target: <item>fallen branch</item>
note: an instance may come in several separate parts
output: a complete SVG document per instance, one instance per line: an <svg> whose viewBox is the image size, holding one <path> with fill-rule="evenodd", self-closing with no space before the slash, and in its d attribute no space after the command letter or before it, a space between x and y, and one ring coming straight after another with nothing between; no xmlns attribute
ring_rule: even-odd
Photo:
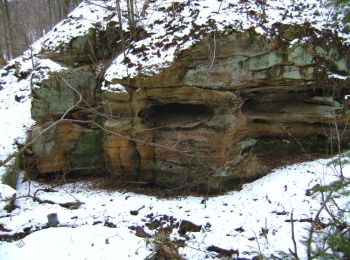
<svg viewBox="0 0 350 260"><path fill-rule="evenodd" d="M213 245L207 248L207 251L212 252L218 253L219 255L228 257L232 257L232 255L236 254L238 258L239 254L239 251L234 249L229 249L231 250L221 248Z"/></svg>

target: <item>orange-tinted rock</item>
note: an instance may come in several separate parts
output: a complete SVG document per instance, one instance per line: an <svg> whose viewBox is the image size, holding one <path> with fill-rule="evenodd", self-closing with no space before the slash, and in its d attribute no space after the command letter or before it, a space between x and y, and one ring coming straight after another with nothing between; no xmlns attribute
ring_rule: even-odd
<svg viewBox="0 0 350 260"><path fill-rule="evenodd" d="M102 131L95 129L90 129L74 123L68 122L63 122L51 127L48 124L43 127L36 126L32 131L32 138L38 138L32 147L36 158L37 169L41 173L48 173L63 172L68 173L71 171L91 171L100 169L103 166L102 151L100 147L103 135ZM44 130L47 126L49 130Z"/></svg>
<svg viewBox="0 0 350 260"><path fill-rule="evenodd" d="M289 46L272 39L247 32L217 37L214 61L209 54L213 45L204 41L194 47L179 53L173 64L156 75L148 77L141 75L132 79L114 79L113 84L124 84L129 92L102 91L101 98L97 91L93 97L87 96L89 109L77 108L68 115L71 119L90 120L89 124L67 122L58 126L33 147L39 172L79 170L84 162L84 154L94 159L86 168L102 168L111 174L126 179L144 181L162 186L175 188L189 186L203 190L219 190L232 188L238 180L253 178L260 175L262 171L252 149L263 138L290 137L296 140L300 137L322 136L326 138L336 137L328 131L336 121L339 129L347 127L348 110L344 97L350 90L349 81L332 79L329 74L336 73L349 76L349 62L348 51L325 45L320 46L312 43ZM43 119L52 120L65 110L60 108L54 113L42 109L38 112L48 112L44 116L32 114L41 123L33 133L39 133L44 126ZM349 140L350 135L349 131L343 131L342 140ZM72 105L77 100L71 97L66 101ZM34 96L35 102L43 102L43 98ZM85 88L90 91L90 84L85 84ZM91 144L85 141L93 138Z"/></svg>

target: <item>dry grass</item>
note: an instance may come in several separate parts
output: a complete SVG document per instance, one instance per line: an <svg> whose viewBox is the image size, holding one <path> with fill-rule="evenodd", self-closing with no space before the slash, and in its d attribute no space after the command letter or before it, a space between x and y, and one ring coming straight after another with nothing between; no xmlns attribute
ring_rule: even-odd
<svg viewBox="0 0 350 260"><path fill-rule="evenodd" d="M260 159L254 154L250 154L240 165L240 173L241 173L240 177L244 180L252 179L260 177L266 174L267 170L267 167L263 165Z"/></svg>
<svg viewBox="0 0 350 260"><path fill-rule="evenodd" d="M153 245L154 252L146 259L150 260L181 260L184 258L178 253L179 246L177 243L172 241L169 236L169 233L165 231L160 231L153 237L148 241Z"/></svg>

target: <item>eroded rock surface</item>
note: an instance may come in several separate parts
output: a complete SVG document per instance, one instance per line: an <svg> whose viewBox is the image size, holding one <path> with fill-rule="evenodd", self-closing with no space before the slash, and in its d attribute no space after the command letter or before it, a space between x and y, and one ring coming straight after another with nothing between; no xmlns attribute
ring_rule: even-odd
<svg viewBox="0 0 350 260"><path fill-rule="evenodd" d="M74 40L63 58L51 57L74 67L63 73L50 74L50 78L33 87L32 117L38 122L32 133L32 138L39 138L32 148L36 161L34 170L43 175L52 172L84 172L92 173L107 172L123 179L142 181L165 187L190 187L204 191L214 191L230 189L239 182L261 175L264 167L259 164L259 155L255 154L254 147L265 147L262 152L269 153L269 146L261 146L261 140L290 139L300 147L301 152L308 152L309 143L304 141L315 137L325 148L328 140L336 138L335 125L341 133L341 141L346 142L350 136L346 126L349 114L347 102L343 97L349 93L349 80L338 79L349 74L349 49L338 44L335 35L331 40L318 38L311 30L308 42L293 44L292 26L281 31L292 39L287 40L276 37L268 38L251 31L235 32L213 36L209 34L207 38L194 46L179 53L172 65L153 76L140 75L133 78L113 79L113 84L121 84L127 91L116 91L102 90L100 76L89 60L80 53L89 50L87 42L95 48L101 39L91 32L84 38ZM57 124L42 135L42 131L58 120ZM106 52L111 52L109 47Z"/></svg>

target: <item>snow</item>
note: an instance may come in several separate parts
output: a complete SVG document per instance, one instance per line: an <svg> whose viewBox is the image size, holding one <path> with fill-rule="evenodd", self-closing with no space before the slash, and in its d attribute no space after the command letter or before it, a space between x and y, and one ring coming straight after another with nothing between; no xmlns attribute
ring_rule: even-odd
<svg viewBox="0 0 350 260"><path fill-rule="evenodd" d="M260 250L266 256L282 251L288 252L292 245L289 220L293 211L293 218L298 220L313 217L321 205L317 197L305 195L306 191L318 184L326 184L337 179L338 173L335 169L327 165L330 160L322 160L288 166L274 171L261 179L245 185L241 190L214 197L181 197L170 199L165 199L128 192L97 189L89 181L66 184L52 188L51 192L44 192L51 185L24 181L20 181L17 190L16 209L11 213L3 212L0 216L0 222L7 231L0 232L2 236L20 233L27 229L39 230L17 241L9 242L0 242L1 259L21 259L25 256L35 259L46 259L50 254L62 259L123 259L127 258L143 259L151 253L151 246L147 243L148 239L137 237L131 227L140 226L151 236L157 232L147 227L151 216L161 221L163 228L171 224L163 216L173 217L178 223L185 219L203 227L200 232L187 233L188 239L184 248L180 248L179 252L187 259L204 259L207 254L214 258L216 254L205 251L209 246L214 245L222 248L239 250L240 256L251 257ZM300 258L304 260L306 251L301 241L306 236L309 223L294 222ZM84 203L78 209L70 210L57 204L40 204L25 195L32 194L38 190L37 195L41 200L48 200L58 203L79 201ZM47 228L47 215L51 213L57 213L60 224L56 227ZM180 239L178 228L174 228L170 237ZM348 178L350 175L350 167L348 164L343 170ZM268 230L266 237L261 234L262 228ZM137 215L130 214L134 210L139 210Z"/></svg>
<svg viewBox="0 0 350 260"><path fill-rule="evenodd" d="M94 28L96 24L100 24L101 28L105 28L106 24L103 20L107 17L113 16L113 12L114 10L111 4L114 1L108 1L99 0L95 1L84 1L74 10L69 14L67 19L64 20L59 23L43 37L32 45L35 50L45 49L43 50L56 50L58 46L62 46L67 43L71 40L76 37L85 35L88 33L89 29Z"/></svg>
<svg viewBox="0 0 350 260"><path fill-rule="evenodd" d="M118 258L123 259L131 258L131 255L136 255L143 259L147 254L147 250L144 249L145 242L141 239L131 235L127 237L129 231L122 229L118 230L106 227L98 226L82 226L84 227L73 228L61 227L42 230L35 233L20 242L11 244L6 251L2 251L2 259L24 259L28 258L33 259L115 259L116 255L116 251L118 251ZM134 246L139 244L140 250ZM39 244L40 239L43 243Z"/></svg>
<svg viewBox="0 0 350 260"><path fill-rule="evenodd" d="M104 91L114 92L121 93L127 93L127 91L125 87L123 85L119 84L108 84L105 80L102 84L101 90Z"/></svg>
<svg viewBox="0 0 350 260"><path fill-rule="evenodd" d="M340 75L336 73L329 73L328 77L330 78L342 80L346 80L350 77L348 76Z"/></svg>
<svg viewBox="0 0 350 260"><path fill-rule="evenodd" d="M4 160L8 156L17 150L16 142L20 143L24 142L27 130L33 123L30 117L30 111L31 101L29 97L30 90L29 87L29 82L19 81L10 70L8 75L0 78L0 134L1 138L0 147L0 160ZM4 166L0 166L0 181L6 170ZM19 98L19 102L16 101L15 97ZM0 71L0 75L5 72L4 71Z"/></svg>
<svg viewBox="0 0 350 260"><path fill-rule="evenodd" d="M9 155L16 151L17 147L14 140L18 143L23 143L25 139L27 130L34 124L30 113L31 105L30 90L32 83L35 88L39 82L48 78L49 73L66 70L67 69L56 63L47 59L40 59L36 57L31 58L24 55L11 61L7 67L7 70L0 70L0 116L2 120L0 122L0 133L1 137L0 150L0 160L4 160Z"/></svg>
<svg viewBox="0 0 350 260"><path fill-rule="evenodd" d="M197 0L187 1L159 0L150 2L143 17L138 16L143 8L143 1L136 1L136 5L138 24L142 26L148 35L145 39L131 42L124 52L117 55L112 61L105 73L105 82L106 90L110 91L119 90L119 88L107 87L117 80L129 77L133 78L140 74L146 77L159 73L163 69L169 67L174 61L179 53L202 40L211 32L218 33L232 26L235 30L242 31L254 27L256 32L262 34L267 34L270 28L277 23L302 25L307 22L313 27L319 30L330 27L332 23L331 18L334 11L319 0L310 0L306 2L302 0L268 0L265 5L253 0L244 1L236 0ZM30 51L25 52L24 56L28 57L33 54L36 58L42 53L62 51L72 39L88 34L90 29L94 28L105 29L109 22L119 22L115 11L116 0L85 0L74 10L69 14L68 18L59 23L43 37L33 44ZM126 13L126 2L121 0L121 8L123 12L123 31L129 31ZM344 43L350 44L350 35L342 32L342 28L335 28L337 34L343 38ZM293 45L306 40L304 39L297 39L293 41Z"/></svg>
<svg viewBox="0 0 350 260"><path fill-rule="evenodd" d="M266 34L275 23L304 25L306 22L316 29L321 30L325 28L330 28L332 10L328 8L319 0L310 0L306 2L302 0L268 0L264 6L257 1L250 0L246 1L232 0L221 1L217 0L205 0L177 1L181 3L187 3L185 7L176 9L176 6L172 0L151 2L146 15L140 22L150 35L148 38L134 43L115 59L107 70L105 76L105 80L121 79L129 77L133 78L140 74L147 77L158 73L163 69L171 65L179 52L189 48L202 39L211 32L220 32L231 26L236 30L241 31L254 27L257 33ZM344 43L350 43L349 34L342 33L341 28L337 32L339 36L343 37ZM306 39L297 39L293 43L302 42ZM205 29L206 35L200 32ZM180 31L173 28L181 28ZM124 59L124 54L128 59Z"/></svg>

